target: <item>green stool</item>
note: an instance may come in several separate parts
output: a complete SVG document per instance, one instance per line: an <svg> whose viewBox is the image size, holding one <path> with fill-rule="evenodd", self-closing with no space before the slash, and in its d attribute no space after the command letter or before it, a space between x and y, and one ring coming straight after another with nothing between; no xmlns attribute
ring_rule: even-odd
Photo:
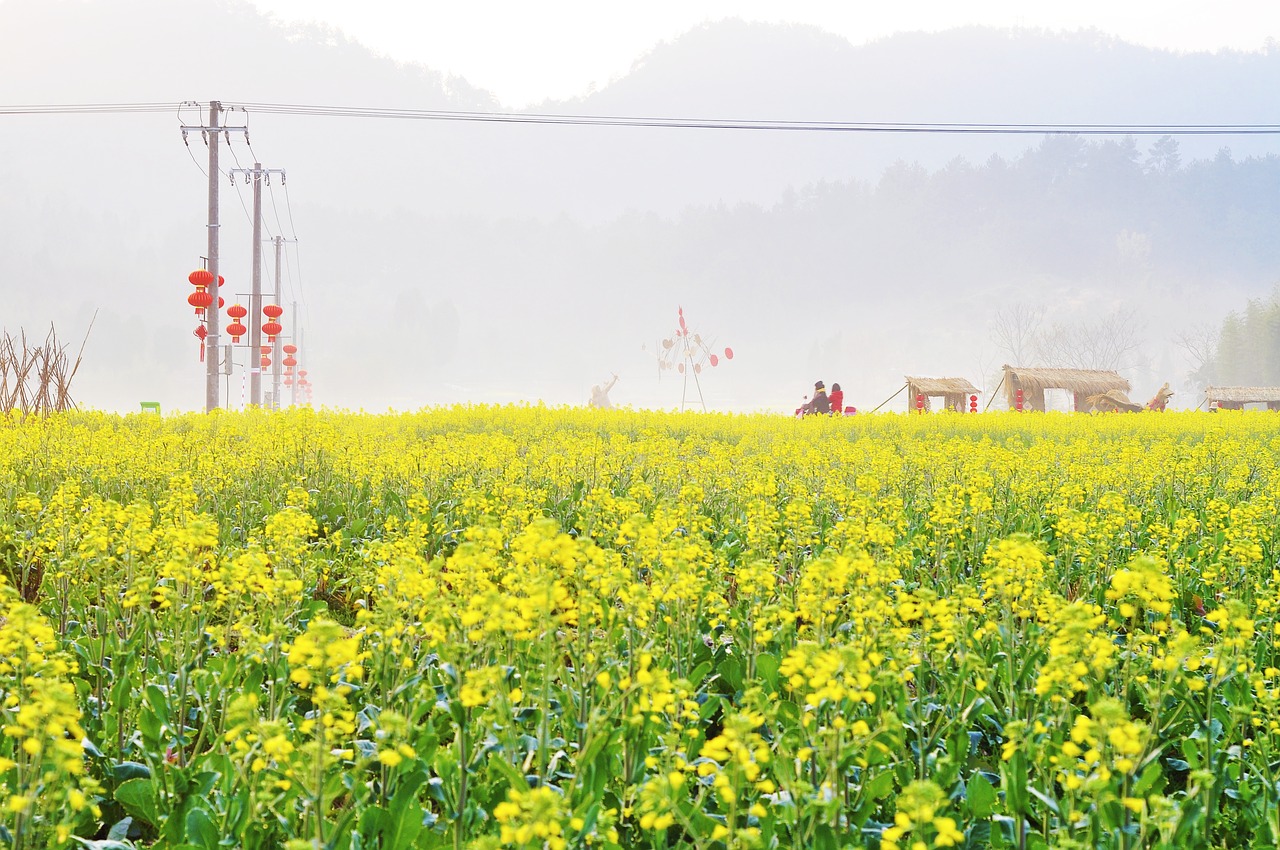
<svg viewBox="0 0 1280 850"><path fill-rule="evenodd" d="M142 412L149 412L157 414L155 415L160 415L161 411L159 402L151 401L142 401L140 404Z"/></svg>

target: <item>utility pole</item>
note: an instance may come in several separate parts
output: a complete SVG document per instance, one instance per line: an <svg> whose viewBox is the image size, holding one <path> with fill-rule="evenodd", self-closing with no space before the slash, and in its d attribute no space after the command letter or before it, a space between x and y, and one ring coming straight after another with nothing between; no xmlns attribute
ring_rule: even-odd
<svg viewBox="0 0 1280 850"><path fill-rule="evenodd" d="M274 409L280 409L281 373L281 355L282 341L281 336L277 336L274 345L272 356L272 396ZM296 242L296 239L286 240L282 235L278 235L273 238L275 249L275 303L280 305L282 297L281 273L282 247L285 242ZM290 318L294 323L293 328L297 328L297 321L296 302L294 302Z"/></svg>
<svg viewBox="0 0 1280 850"><path fill-rule="evenodd" d="M219 366L217 354L220 350L219 322L220 312L218 305L219 281L219 201L218 128L221 109L220 101L212 101L209 106L208 133L209 162L208 175L209 180L208 201L208 244L209 266L212 277L213 302L210 309L206 310L207 344L213 356L209 357L206 364L206 414L219 407Z"/></svg>
<svg viewBox="0 0 1280 850"><path fill-rule="evenodd" d="M224 127L219 125L222 106L219 101L210 101L208 123L202 126L182 125L180 129L185 145L189 131L200 131L209 149L208 188L208 268L213 278L211 289L213 293L213 303L206 312L207 345L212 354L206 361L205 402L206 413L220 407L219 390L220 313L218 308L219 286L219 134L226 138L229 144L230 132L244 132L247 140L247 127Z"/></svg>
<svg viewBox="0 0 1280 850"><path fill-rule="evenodd" d="M249 362L250 376L250 405L262 406L261 365L261 330L262 326L261 257L262 182L271 173L285 174L282 169L263 169L261 163L255 162L253 169L231 169L230 174L233 182L236 175L244 175L247 180L252 179L253 189L253 225L252 286L249 310L249 344L252 354Z"/></svg>

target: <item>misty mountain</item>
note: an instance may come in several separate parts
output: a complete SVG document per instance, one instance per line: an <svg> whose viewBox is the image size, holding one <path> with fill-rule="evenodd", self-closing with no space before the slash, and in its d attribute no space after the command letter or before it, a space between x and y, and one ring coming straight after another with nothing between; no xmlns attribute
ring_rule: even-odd
<svg viewBox="0 0 1280 850"><path fill-rule="evenodd" d="M220 166L287 168L288 184L267 189L266 230L302 240L285 258L286 328L299 301L317 402L375 409L459 400L582 402L592 384L618 371L615 402L670 406L681 388L658 378L652 354L682 303L695 326L740 354L706 381L711 404L739 409L792 406L813 379L840 380L859 407L873 406L909 372L982 377L1001 361L985 327L992 311L1015 299L1044 305L1065 321L1135 305L1151 318L1137 333L1150 343L1143 381L1177 368L1168 330L1186 320L1221 316L1276 281L1277 171L1272 138L1105 139L817 134L494 125L277 116L250 110L225 119L250 126L251 149L234 137ZM860 47L817 30L726 21L698 28L641 56L628 75L576 100L541 104L539 112L840 121L1181 123L1266 122L1280 75L1280 53L1181 55L1123 44L1094 33L1067 36L974 29L897 36ZM144 397L189 410L203 400L185 278L205 251L205 147L196 133L183 145L178 124L204 121L200 108L172 114L0 117L0 324L34 331L55 320L63 338L76 338L99 311L75 390L91 406L130 409ZM241 3L206 0L0 0L0 103L178 102L186 99L476 110L501 109L489 94L423 66L392 62L330 30L282 27ZM222 183L223 269L233 301L248 290L250 257L247 185Z"/></svg>

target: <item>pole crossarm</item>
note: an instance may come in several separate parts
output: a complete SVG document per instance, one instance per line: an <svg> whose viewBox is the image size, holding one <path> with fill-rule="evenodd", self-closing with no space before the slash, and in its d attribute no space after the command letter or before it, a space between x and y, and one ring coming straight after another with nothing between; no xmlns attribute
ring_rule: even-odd
<svg viewBox="0 0 1280 850"><path fill-rule="evenodd" d="M230 132L243 132L246 143L249 143L248 126L215 126L181 125L180 129L183 141L189 146L188 133L199 132L207 145L210 132L221 134L226 142L230 145Z"/></svg>
<svg viewBox="0 0 1280 850"><path fill-rule="evenodd" d="M230 168L227 173L232 183L234 183L234 177L238 175L244 175L246 185L256 176L261 177L266 184L270 185L270 174L278 174L281 178L281 184L285 186L286 174L285 169L258 168Z"/></svg>

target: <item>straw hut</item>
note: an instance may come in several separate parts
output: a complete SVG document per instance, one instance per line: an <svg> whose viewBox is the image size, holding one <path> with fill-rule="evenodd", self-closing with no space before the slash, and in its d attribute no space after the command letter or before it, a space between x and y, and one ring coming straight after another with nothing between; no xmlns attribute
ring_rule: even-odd
<svg viewBox="0 0 1280 850"><path fill-rule="evenodd" d="M1253 403L1266 404L1268 410L1280 411L1280 387L1208 387L1205 392L1210 408L1216 407L1222 409L1243 409L1244 405Z"/></svg>
<svg viewBox="0 0 1280 850"><path fill-rule="evenodd" d="M1073 410L1089 409L1085 398L1094 395L1116 392L1127 394L1131 389L1130 383L1114 371L1064 368L1028 368L1011 366L1006 363L1003 367L1004 375L1002 380L1010 408L1015 408L1018 391L1022 391L1022 406L1024 410L1045 411L1045 389L1063 389L1073 394Z"/></svg>
<svg viewBox="0 0 1280 850"><path fill-rule="evenodd" d="M969 409L969 399L971 395L977 395L980 391L964 378L934 378L906 376L909 410L916 411L917 399L923 397L924 409L932 409L931 398L943 397L943 409L965 412Z"/></svg>

